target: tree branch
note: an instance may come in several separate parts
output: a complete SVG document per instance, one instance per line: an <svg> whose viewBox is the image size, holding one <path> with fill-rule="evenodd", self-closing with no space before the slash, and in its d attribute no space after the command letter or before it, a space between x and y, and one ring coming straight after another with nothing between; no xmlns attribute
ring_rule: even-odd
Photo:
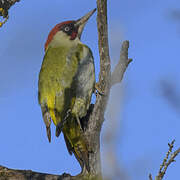
<svg viewBox="0 0 180 180"><path fill-rule="evenodd" d="M9 18L8 13L8 11L12 5L16 4L14 3L21 1L19 0L0 0L0 17L1 15L4 19L3 18L2 23L0 20L0 27L2 27L2 25L6 23L7 19Z"/></svg>
<svg viewBox="0 0 180 180"><path fill-rule="evenodd" d="M169 148L168 152L167 152L162 164L161 163L160 168L158 174L155 178L155 180L162 180L167 170L167 169L172 162L176 162L175 161L176 156L180 153L180 148L175 151L172 153L172 150L174 146L175 140L173 140L170 144L168 143ZM152 180L152 177L150 173L149 178L149 180Z"/></svg>
<svg viewBox="0 0 180 180"><path fill-rule="evenodd" d="M70 176L70 175L65 173L61 175L56 175L48 174L44 173L34 172L30 170L22 170L10 169L3 166L0 166L0 180L80 180L82 179L78 176Z"/></svg>
<svg viewBox="0 0 180 180"><path fill-rule="evenodd" d="M97 15L98 37L98 41L100 57L100 66L99 83L99 87L104 93L105 91L106 96L103 96L99 94L97 94L96 101L94 108L89 118L87 129L85 132L85 136L87 140L87 143L89 147L89 152L91 152L89 155L90 174L97 179L102 179L101 171L100 150L100 133L102 124L104 120L104 113L107 103L110 87L110 74L111 76L110 69L111 69L110 62L109 52L108 39L108 35L107 14L107 0L97 0Z"/></svg>
<svg viewBox="0 0 180 180"><path fill-rule="evenodd" d="M109 54L108 35L107 15L107 0L97 0L97 11L98 9L97 16L98 36L98 40L100 59L100 69L99 80L98 85L101 90L101 91L105 93L105 96L103 96L99 94L97 94L96 104L95 105L93 113L94 117L91 123L91 126L93 129L97 129L97 127L101 128L101 126L104 120L104 113L107 103L110 87L110 83L111 73L110 71L111 67Z"/></svg>
<svg viewBox="0 0 180 180"><path fill-rule="evenodd" d="M100 133L102 125L104 121L104 114L107 104L110 90L111 86L111 66L109 53L108 34L107 12L107 0L97 0L97 11L98 9L97 16L98 38L99 51L100 57L100 70L98 86L105 95L97 94L96 101L94 108L89 118L87 131L86 129L85 134L86 139L87 137L87 143L90 148L88 152L92 152L89 155L89 163L91 171L92 177L97 177L100 179L102 178L101 171L100 150ZM123 52L122 50L123 55L121 57L121 61L125 61L127 56L128 56L128 51L124 48L129 49L125 47L127 46L123 46ZM126 68L122 70L121 75L125 72ZM121 71L122 66L118 66L120 71ZM124 62L122 62L122 64L127 64ZM122 44L127 44L127 42L126 42Z"/></svg>
<svg viewBox="0 0 180 180"><path fill-rule="evenodd" d="M128 55L129 41L124 41L121 48L120 55L120 59L113 72L111 78L111 86L115 85L116 83L120 83L122 79L127 67L128 67L129 63L132 62L132 59L128 59Z"/></svg>
<svg viewBox="0 0 180 180"><path fill-rule="evenodd" d="M16 4L14 3L21 1L19 0L0 0L0 9L1 7L4 11L4 13L0 12L0 16L3 16L5 19L8 15L8 11L12 5Z"/></svg>

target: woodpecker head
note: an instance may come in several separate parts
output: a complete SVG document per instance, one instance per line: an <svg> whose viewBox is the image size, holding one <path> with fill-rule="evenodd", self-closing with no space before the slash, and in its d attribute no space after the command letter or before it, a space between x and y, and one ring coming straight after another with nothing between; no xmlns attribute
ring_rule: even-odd
<svg viewBox="0 0 180 180"><path fill-rule="evenodd" d="M66 43L71 42L77 39L80 39L85 25L88 20L96 10L97 9L94 9L81 18L75 21L67 21L57 24L50 32L48 36L47 40L45 44L45 49L46 51L49 45L49 44L53 44L55 46L59 44L60 43Z"/></svg>

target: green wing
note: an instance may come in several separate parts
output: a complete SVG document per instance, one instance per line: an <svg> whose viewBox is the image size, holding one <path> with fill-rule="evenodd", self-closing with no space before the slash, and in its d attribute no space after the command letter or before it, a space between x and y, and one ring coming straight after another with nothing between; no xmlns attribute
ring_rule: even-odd
<svg viewBox="0 0 180 180"><path fill-rule="evenodd" d="M71 109L73 116L77 116L81 118L86 115L88 109L91 101L91 97L94 90L95 78L94 67L94 63L92 54L89 48L83 44L79 44L76 48L54 48L50 47L45 54L39 76L39 84L38 82L39 90L39 103L41 106L44 121L46 125L47 131L47 135L50 142L50 125L52 120L56 126L61 123L65 116L68 110ZM66 136L69 141L69 144L73 145L72 139L78 136L79 132L75 130L75 126L67 125L71 130ZM56 132L57 136L60 134Z"/></svg>

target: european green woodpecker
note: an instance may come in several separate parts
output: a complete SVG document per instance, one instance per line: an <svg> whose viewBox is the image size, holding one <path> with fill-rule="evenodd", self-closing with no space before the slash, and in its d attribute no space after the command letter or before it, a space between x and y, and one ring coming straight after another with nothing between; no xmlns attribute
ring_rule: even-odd
<svg viewBox="0 0 180 180"><path fill-rule="evenodd" d="M49 142L51 141L51 132L50 127L52 120L56 127L56 136L58 137L62 129L67 148L70 154L74 153L82 168L82 171L86 170L89 171L88 151L81 127L80 119L86 115L91 102L91 97L95 87L95 72L93 55L89 47L84 44L80 41L81 35L85 25L88 20L96 10L95 9L76 21L67 21L57 24L51 31L48 36L45 46L45 54L40 72L38 85L39 89L38 96L46 129Z"/></svg>

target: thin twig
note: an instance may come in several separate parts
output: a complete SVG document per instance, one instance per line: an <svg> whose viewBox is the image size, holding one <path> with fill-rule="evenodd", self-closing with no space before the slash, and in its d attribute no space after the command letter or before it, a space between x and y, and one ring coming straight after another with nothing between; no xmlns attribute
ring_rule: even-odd
<svg viewBox="0 0 180 180"><path fill-rule="evenodd" d="M160 166L160 168L158 174L155 178L155 180L162 180L167 170L167 169L171 163L175 161L176 156L180 153L180 148L175 151L172 153L172 150L174 146L175 140L174 140L170 143L168 143L169 149L167 153L166 154L165 159L164 157L163 162ZM150 173L149 178L151 180L152 180L152 177Z"/></svg>
<svg viewBox="0 0 180 180"><path fill-rule="evenodd" d="M166 167L166 163L168 159L170 154L172 151L175 141L174 139L171 143L170 145L168 142L169 149L167 153L166 152L166 157L164 159L162 164L160 165L159 174L161 174L165 171L162 169ZM162 172L162 170L163 170L163 171Z"/></svg>
<svg viewBox="0 0 180 180"><path fill-rule="evenodd" d="M164 175L165 174L168 167L172 162L176 162L175 161L176 156L180 153L180 148L176 150L171 156L169 160L166 164L163 171L162 170L163 177Z"/></svg>

